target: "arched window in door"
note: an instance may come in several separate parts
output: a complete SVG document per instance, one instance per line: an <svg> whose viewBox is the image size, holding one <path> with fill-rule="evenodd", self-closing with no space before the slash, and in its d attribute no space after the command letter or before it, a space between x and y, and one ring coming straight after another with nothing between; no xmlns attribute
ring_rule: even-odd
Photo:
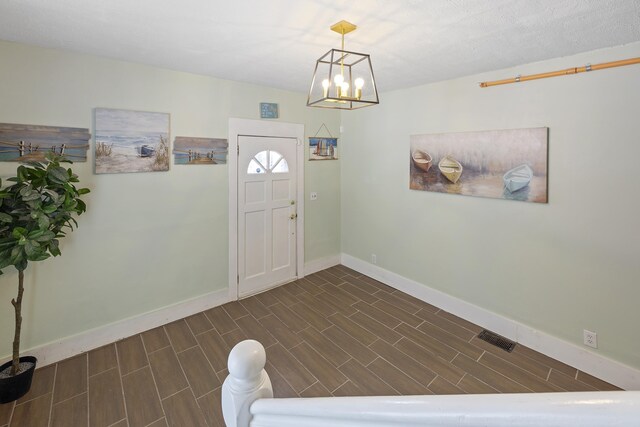
<svg viewBox="0 0 640 427"><path fill-rule="evenodd" d="M279 152L271 150L266 150L258 153L252 158L247 169L247 174L281 173L286 173L290 171L286 160Z"/></svg>

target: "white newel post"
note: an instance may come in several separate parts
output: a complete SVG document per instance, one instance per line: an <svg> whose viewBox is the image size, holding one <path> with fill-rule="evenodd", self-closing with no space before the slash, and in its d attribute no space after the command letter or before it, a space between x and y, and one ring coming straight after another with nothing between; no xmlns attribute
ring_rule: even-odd
<svg viewBox="0 0 640 427"><path fill-rule="evenodd" d="M246 340L239 343L231 350L228 360L228 368L229 374L222 386L222 412L227 427L248 427L251 420L250 406L257 399L274 397L270 378L264 369L266 361L266 354L264 348L257 340Z"/></svg>

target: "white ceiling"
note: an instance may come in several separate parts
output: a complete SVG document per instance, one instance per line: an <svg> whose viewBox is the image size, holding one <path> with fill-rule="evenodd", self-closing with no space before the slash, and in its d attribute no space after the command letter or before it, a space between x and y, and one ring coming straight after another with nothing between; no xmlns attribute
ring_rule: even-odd
<svg viewBox="0 0 640 427"><path fill-rule="evenodd" d="M0 39L102 56L184 71L298 91L307 91L316 59L330 49L340 45L340 36L329 30L329 26L342 19L353 22L360 28L346 37L346 49L370 53L379 88L381 92L607 47L640 41L640 0L233 0L0 0Z"/></svg>

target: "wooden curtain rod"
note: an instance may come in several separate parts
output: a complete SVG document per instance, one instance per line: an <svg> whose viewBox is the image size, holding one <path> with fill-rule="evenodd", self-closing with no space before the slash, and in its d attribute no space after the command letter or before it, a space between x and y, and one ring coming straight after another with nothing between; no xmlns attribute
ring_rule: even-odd
<svg viewBox="0 0 640 427"><path fill-rule="evenodd" d="M592 65L588 63L586 66L570 68L563 70L523 76L518 76L514 78L485 82L479 83L480 87L487 87L506 84L515 83L532 80L561 76L603 69L623 66L636 64L640 64L640 57L634 58Z"/></svg>

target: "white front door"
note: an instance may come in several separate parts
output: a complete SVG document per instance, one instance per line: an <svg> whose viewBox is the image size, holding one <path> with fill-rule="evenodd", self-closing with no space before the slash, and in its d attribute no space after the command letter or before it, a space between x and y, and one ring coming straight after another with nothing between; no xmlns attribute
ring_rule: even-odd
<svg viewBox="0 0 640 427"><path fill-rule="evenodd" d="M238 136L238 296L241 297L253 294L296 278L296 243L297 195L296 178L297 174L296 153L297 140L293 138L281 138L250 136Z"/></svg>

